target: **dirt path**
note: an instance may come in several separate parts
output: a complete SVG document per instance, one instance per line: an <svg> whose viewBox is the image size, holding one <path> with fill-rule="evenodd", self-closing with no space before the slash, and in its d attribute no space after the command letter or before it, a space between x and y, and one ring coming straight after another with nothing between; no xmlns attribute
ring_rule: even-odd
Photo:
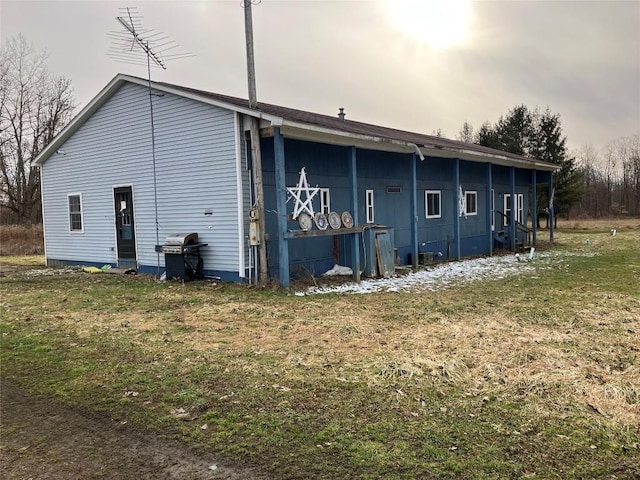
<svg viewBox="0 0 640 480"><path fill-rule="evenodd" d="M6 479L37 480L103 479L136 480L148 479L223 480L267 480L267 476L260 475L252 470L221 465L212 456L199 454L181 443L135 432L130 426L112 422L98 415L82 414L41 398L34 398L26 395L16 387L0 379L0 478Z"/></svg>

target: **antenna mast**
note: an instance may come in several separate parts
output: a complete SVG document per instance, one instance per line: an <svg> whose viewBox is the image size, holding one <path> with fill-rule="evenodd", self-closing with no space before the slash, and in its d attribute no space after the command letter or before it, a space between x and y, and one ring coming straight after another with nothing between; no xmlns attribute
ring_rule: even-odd
<svg viewBox="0 0 640 480"><path fill-rule="evenodd" d="M189 53L182 53L163 55L169 50L179 46L163 34L143 29L141 23L142 18L135 8L126 7L120 9L121 15L115 18L122 26L124 30L117 32L110 32L109 36L115 41L108 53L110 57L119 62L147 66L152 152L153 179L155 225L156 239L156 244L159 244L159 231L156 158L153 94L151 83L151 64L166 70L165 60L183 58L194 56ZM157 252L157 275L160 276L160 253ZM146 56L146 63L140 56L140 52Z"/></svg>

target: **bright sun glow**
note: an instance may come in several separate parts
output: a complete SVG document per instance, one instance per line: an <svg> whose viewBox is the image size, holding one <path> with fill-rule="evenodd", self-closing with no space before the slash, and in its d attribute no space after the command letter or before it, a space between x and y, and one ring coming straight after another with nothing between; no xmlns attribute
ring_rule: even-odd
<svg viewBox="0 0 640 480"><path fill-rule="evenodd" d="M466 39L469 21L470 5L470 0L389 0L388 6L391 17L398 27L415 39L435 49L442 49L450 46L462 44Z"/></svg>

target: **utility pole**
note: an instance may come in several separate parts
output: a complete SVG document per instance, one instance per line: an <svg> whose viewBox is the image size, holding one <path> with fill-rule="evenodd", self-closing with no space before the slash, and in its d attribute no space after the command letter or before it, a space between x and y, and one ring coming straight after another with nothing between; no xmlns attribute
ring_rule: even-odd
<svg viewBox="0 0 640 480"><path fill-rule="evenodd" d="M258 248L259 256L259 284L265 284L268 279L267 253L265 237L264 199L262 169L260 142L259 121L257 117L252 116L250 120L250 133L253 168L252 169L255 194L255 208L258 214L259 230L259 244ZM249 99L249 108L253 110L257 109L257 100L255 74L253 41L252 20L252 0L243 0L242 5L244 9L245 29L247 60L248 85Z"/></svg>

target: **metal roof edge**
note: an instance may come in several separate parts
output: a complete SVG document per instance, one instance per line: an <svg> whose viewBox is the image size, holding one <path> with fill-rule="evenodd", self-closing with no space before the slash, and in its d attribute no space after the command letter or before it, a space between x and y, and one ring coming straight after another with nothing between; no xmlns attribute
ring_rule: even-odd
<svg viewBox="0 0 640 480"><path fill-rule="evenodd" d="M199 94L195 92L187 91L177 86L173 86L172 84L151 82L154 89L198 101L210 105L215 106L269 121L272 125L277 126L281 125L283 120L280 116L265 113L259 110L253 110L248 107L241 107L232 103L210 98L205 94ZM132 77L138 79L135 83L147 85L148 81L136 77Z"/></svg>
<svg viewBox="0 0 640 480"><path fill-rule="evenodd" d="M560 167L556 165L532 159L525 159L521 160L506 156L495 154L477 152L470 150L456 149L431 145L417 145L411 142L383 137L360 134L327 128L301 122L292 121L283 119L283 134L288 134L302 139L302 135L296 135L296 131L302 130L315 133L316 138L323 135L355 140L353 146L365 148L366 144L387 145L385 150L412 153L419 149L423 155L448 158L455 158L482 163L492 163L507 166L515 166L527 169L536 169L548 171L557 171ZM340 142L346 145L350 142Z"/></svg>

